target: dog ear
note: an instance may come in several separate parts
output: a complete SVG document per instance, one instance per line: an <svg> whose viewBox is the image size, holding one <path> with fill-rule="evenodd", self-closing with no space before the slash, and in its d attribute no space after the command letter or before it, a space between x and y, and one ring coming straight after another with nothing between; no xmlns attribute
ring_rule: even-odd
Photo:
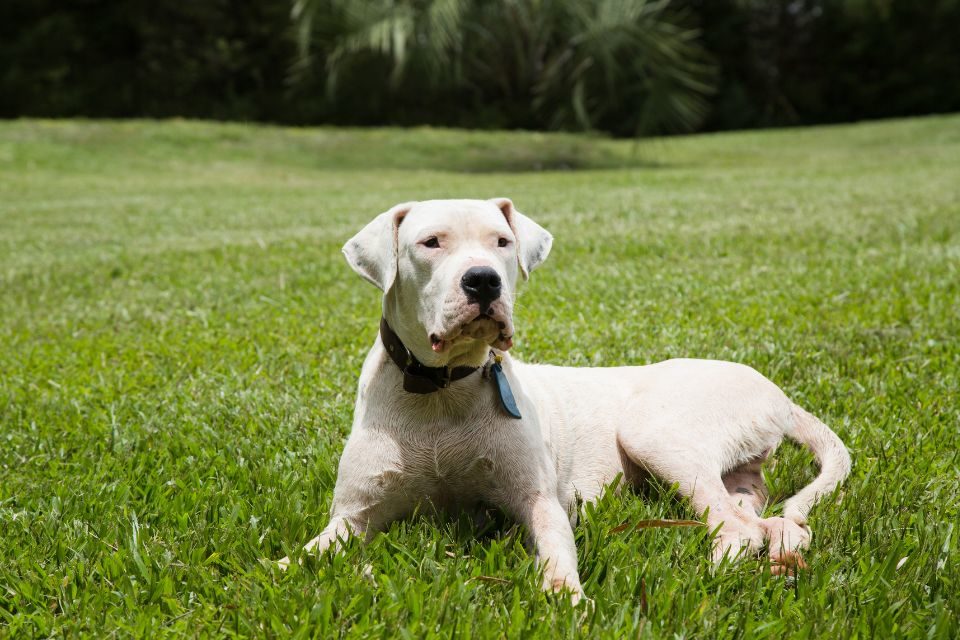
<svg viewBox="0 0 960 640"><path fill-rule="evenodd" d="M529 279L529 273L539 266L547 257L552 247L553 237L548 231L526 216L515 209L512 201L508 198L495 198L491 200L502 212L516 237L518 259L520 270L524 280Z"/></svg>
<svg viewBox="0 0 960 640"><path fill-rule="evenodd" d="M398 259L397 234L399 225L416 202L406 202L398 205L379 215L354 236L343 246L342 251L351 268L359 275L385 292L390 289L396 276Z"/></svg>

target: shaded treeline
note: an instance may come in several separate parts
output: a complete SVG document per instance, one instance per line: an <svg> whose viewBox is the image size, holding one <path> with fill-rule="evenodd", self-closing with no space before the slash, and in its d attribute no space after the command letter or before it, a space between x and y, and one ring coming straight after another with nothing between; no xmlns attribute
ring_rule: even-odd
<svg viewBox="0 0 960 640"><path fill-rule="evenodd" d="M639 0L198 0L192 3L155 0L6 0L0 4L0 116L183 117L249 120L299 124L421 124L530 129L598 129L618 135L832 122L960 110L960 0L682 0L650 2Z"/></svg>

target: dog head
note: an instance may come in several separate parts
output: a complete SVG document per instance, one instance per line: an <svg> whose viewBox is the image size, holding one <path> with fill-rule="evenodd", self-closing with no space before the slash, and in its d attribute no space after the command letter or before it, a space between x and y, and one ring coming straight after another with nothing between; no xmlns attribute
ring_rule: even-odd
<svg viewBox="0 0 960 640"><path fill-rule="evenodd" d="M345 244L343 251L352 269L384 291L383 312L387 322L417 359L427 366L478 366L487 360L490 345L503 351L512 347L513 329L512 310L518 279L525 278L546 258L552 244L551 234L515 209L510 199L499 198L490 200L442 200L402 203L379 215Z"/></svg>

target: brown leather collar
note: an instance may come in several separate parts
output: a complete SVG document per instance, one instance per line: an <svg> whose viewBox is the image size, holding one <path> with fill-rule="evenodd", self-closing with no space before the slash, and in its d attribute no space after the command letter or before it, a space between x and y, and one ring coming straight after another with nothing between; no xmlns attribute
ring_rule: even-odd
<svg viewBox="0 0 960 640"><path fill-rule="evenodd" d="M380 329L380 335L387 352L391 359L403 373L403 387L405 391L418 394L428 394L447 388L450 383L463 378L477 371L480 367L463 366L454 368L446 367L428 367L419 362L405 346L398 336L389 326L385 318L381 318Z"/></svg>

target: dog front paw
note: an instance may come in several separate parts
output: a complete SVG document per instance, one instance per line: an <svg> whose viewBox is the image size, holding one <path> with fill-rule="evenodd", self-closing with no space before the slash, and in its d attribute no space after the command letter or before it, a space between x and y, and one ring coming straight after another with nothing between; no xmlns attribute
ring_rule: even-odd
<svg viewBox="0 0 960 640"><path fill-rule="evenodd" d="M567 578L554 578L545 585L545 589L554 593L568 592L573 606L577 606L582 600L591 601L585 595L579 583Z"/></svg>

